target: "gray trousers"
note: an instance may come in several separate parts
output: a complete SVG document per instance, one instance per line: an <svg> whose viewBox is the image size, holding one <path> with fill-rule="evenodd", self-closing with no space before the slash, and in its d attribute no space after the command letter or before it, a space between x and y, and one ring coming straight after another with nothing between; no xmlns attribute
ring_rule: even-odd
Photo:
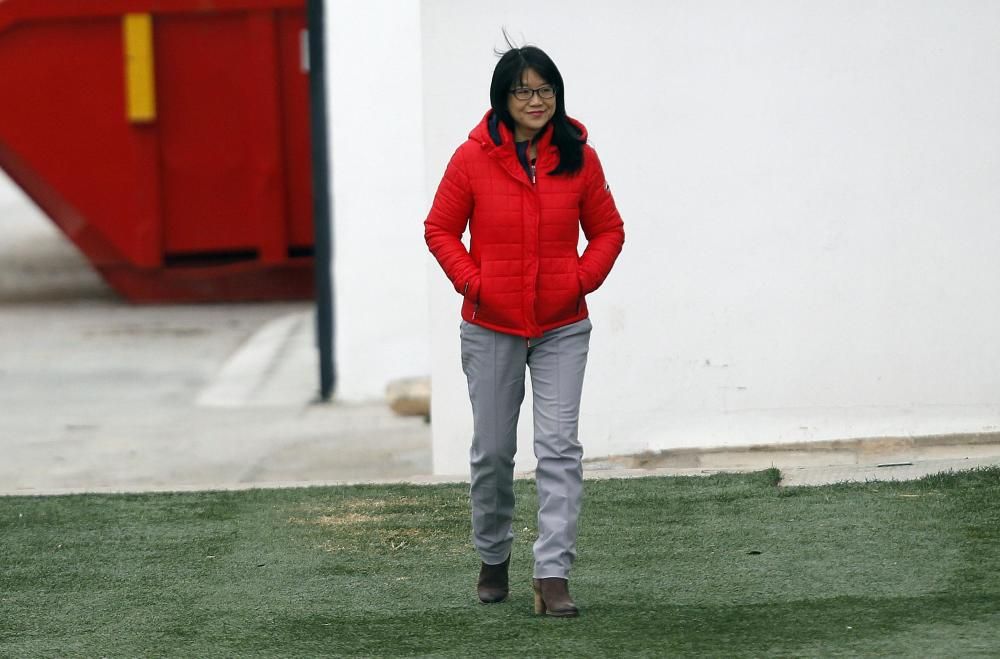
<svg viewBox="0 0 1000 659"><path fill-rule="evenodd" d="M496 565L508 558L513 540L512 521L514 509L513 475L518 417L524 396L525 368L530 370L533 395L534 451L537 460L536 481L539 503L537 540L534 544L534 578L567 577L576 555L577 522L582 500L582 447L578 439L578 418L591 329L591 322L587 319L546 332L541 338L529 339L500 333L462 321L461 332L463 370L467 376L475 430L470 451L473 542L483 562Z"/></svg>

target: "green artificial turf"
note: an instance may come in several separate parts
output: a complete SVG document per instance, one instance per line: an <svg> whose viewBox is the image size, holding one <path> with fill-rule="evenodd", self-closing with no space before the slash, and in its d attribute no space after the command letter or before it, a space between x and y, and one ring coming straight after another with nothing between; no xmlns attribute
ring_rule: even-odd
<svg viewBox="0 0 1000 659"><path fill-rule="evenodd" d="M530 559L534 530L534 483L519 481L511 599L500 605L479 606L473 590L479 562L469 542L467 486L367 486L210 493L0 498L0 657L115 657L400 656L828 656L832 655L933 656L1000 656L1000 468L902 482L785 489L776 486L776 470L751 474L588 482L571 589L583 613L578 619L549 619L532 615Z"/></svg>

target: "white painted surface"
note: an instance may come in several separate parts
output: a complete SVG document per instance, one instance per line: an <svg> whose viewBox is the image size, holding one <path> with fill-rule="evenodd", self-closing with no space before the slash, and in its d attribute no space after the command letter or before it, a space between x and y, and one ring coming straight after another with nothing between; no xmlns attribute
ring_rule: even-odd
<svg viewBox="0 0 1000 659"><path fill-rule="evenodd" d="M588 125L626 222L626 249L604 287L589 298L594 329L580 432L588 456L667 448L988 430L1000 427L1000 260L1000 122L1000 4L979 2L694 2L549 2L508 9L453 0L423 1L424 80L428 199L451 153L485 110L501 25L549 51L566 78L568 110ZM458 348L458 297L429 258L435 471L465 473L471 422ZM531 469L529 425L523 422L518 469Z"/></svg>
<svg viewBox="0 0 1000 659"><path fill-rule="evenodd" d="M387 383L396 378L429 373L429 353L426 276L421 221L427 207L424 186L423 124L421 111L420 0L346 0L327 4L327 52L335 255L337 399L348 400L382 397Z"/></svg>

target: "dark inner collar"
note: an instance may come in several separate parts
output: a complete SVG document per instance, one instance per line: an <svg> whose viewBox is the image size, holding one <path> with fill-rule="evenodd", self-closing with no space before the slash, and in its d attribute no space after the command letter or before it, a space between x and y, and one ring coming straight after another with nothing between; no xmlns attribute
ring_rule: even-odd
<svg viewBox="0 0 1000 659"><path fill-rule="evenodd" d="M515 147L518 159L525 171L529 179L533 179L532 165L534 164L536 158L530 158L529 153L529 148L531 144L530 140L515 142Z"/></svg>

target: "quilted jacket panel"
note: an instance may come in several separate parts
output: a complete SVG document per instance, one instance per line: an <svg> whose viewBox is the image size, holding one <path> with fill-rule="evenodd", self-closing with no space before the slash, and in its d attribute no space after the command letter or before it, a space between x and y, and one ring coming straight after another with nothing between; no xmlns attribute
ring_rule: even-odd
<svg viewBox="0 0 1000 659"><path fill-rule="evenodd" d="M621 250L624 239L623 225L595 150L585 144L583 168L573 175L549 175L558 163L558 150L551 142L551 125L537 139L536 177L533 182L518 159L511 133L501 122L491 135L488 113L451 157L425 223L425 240L457 291L464 296L462 316L465 320L500 332L534 338L546 331L584 319L588 314L585 297L603 283ZM581 256L577 251L581 226L588 243ZM468 227L471 245L467 251L461 239ZM584 126L572 120L575 127L586 137Z"/></svg>

